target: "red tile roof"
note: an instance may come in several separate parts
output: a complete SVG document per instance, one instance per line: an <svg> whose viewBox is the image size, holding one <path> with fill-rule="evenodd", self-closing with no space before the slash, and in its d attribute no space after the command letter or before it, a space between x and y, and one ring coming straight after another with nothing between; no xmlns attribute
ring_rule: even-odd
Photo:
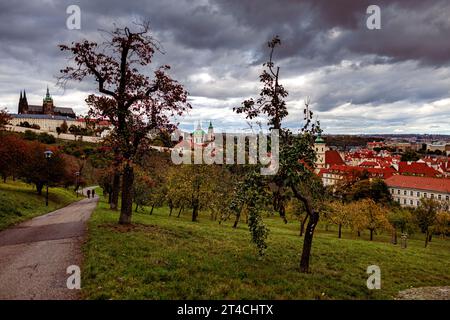
<svg viewBox="0 0 450 320"><path fill-rule="evenodd" d="M396 172L394 169L390 168L366 168L354 166L340 165L332 165L328 170L328 171L322 173L336 172L348 175L352 175L356 173L357 172L361 172L365 171L368 172L370 177L378 177L384 179L386 179L390 177Z"/></svg>
<svg viewBox="0 0 450 320"><path fill-rule="evenodd" d="M396 175L385 180L386 184L390 187L394 187L414 189L432 191L446 193L450 193L450 179L444 178L436 178L424 177L410 176Z"/></svg>
<svg viewBox="0 0 450 320"><path fill-rule="evenodd" d="M430 167L425 163L419 162L408 162L402 161L400 162L399 163L399 173L403 175L425 176L428 177L438 177L442 174L436 170Z"/></svg>
<svg viewBox="0 0 450 320"><path fill-rule="evenodd" d="M344 165L345 163L340 155L338 151L334 150L327 150L325 153L325 164L330 166L335 165Z"/></svg>
<svg viewBox="0 0 450 320"><path fill-rule="evenodd" d="M364 167L376 167L380 165L377 162L373 161L363 161L363 162L359 164L359 166Z"/></svg>

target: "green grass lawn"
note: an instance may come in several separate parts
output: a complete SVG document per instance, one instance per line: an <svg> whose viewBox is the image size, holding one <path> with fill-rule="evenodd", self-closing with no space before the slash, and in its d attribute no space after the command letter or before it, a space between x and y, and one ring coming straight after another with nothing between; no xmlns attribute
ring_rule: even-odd
<svg viewBox="0 0 450 320"><path fill-rule="evenodd" d="M60 188L49 188L49 206L45 207L45 190L43 190L43 195L39 196L31 185L16 181L16 182L9 181L6 183L0 182L0 231L8 227L36 216L44 214L65 206L77 200L81 200L81 198L77 198L73 191Z"/></svg>
<svg viewBox="0 0 450 320"><path fill-rule="evenodd" d="M245 223L241 223L238 229L231 229L231 221L221 225L212 221L205 215L200 217L200 223L191 223L189 213L179 218L168 216L168 208L155 209L153 215L135 214L133 218L134 224L130 226L117 226L118 214L107 209L107 204L101 201L89 223L89 238L84 247L85 259L82 278L82 292L85 299L391 299L401 290L412 287L450 285L450 241L434 238L427 249L423 248L423 239L410 239L407 250L390 244L388 235L377 235L374 242L367 241L366 233L360 240L344 232L344 239L337 239L336 231L325 232L320 225L314 239L311 264L312 274L299 273L298 264L303 240L298 235L298 223L283 224L281 219L274 217L265 219L270 228L266 257L260 259L254 246L250 242L250 236ZM366 268L374 264L381 267L381 290L368 290L366 286Z"/></svg>

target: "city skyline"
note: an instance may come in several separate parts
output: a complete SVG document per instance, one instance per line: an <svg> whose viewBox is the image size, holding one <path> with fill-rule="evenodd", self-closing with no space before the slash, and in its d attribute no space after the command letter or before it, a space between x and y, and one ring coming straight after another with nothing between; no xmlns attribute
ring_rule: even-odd
<svg viewBox="0 0 450 320"><path fill-rule="evenodd" d="M450 52L446 37L450 30L450 22L447 14L450 5L443 1L378 1L381 11L381 30L369 30L366 26L368 1L338 1L334 3L323 1L285 1L282 6L269 2L260 4L213 1L176 2L139 1L124 4L118 1L106 6L104 2L77 1L81 11L81 30L68 30L66 25L68 1L24 2L8 3L4 1L0 3L0 39L3 45L0 49L0 107L7 107L10 112L16 112L20 90L26 89L29 102L40 101L48 84L56 105L63 107L72 107L77 114L88 111L83 99L95 88L93 80L81 83L69 82L64 90L56 86L56 76L66 64L66 57L58 50L57 45L86 38L100 41L98 29L110 30L114 24L123 25L143 19L149 20L155 36L160 41L165 53L156 55L154 67L167 63L172 66L171 73L189 92L193 108L189 115L179 119L181 129L188 130L199 120L213 122L218 131L237 131L248 127L245 119L231 110L245 99L257 96L259 87L258 76L267 57L266 43L275 33L281 37L282 45L274 58L281 67L281 82L289 92L287 103L290 114L286 121L289 128L298 127L302 119L303 101L307 95L311 97L313 110L320 120L326 134L366 134L385 133L450 134Z"/></svg>

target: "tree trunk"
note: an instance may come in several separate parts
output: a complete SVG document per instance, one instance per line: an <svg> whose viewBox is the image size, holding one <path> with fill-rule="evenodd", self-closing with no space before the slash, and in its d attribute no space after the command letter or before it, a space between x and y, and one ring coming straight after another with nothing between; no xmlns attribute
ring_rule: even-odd
<svg viewBox="0 0 450 320"><path fill-rule="evenodd" d="M373 229L370 229L370 241L374 240L373 239Z"/></svg>
<svg viewBox="0 0 450 320"><path fill-rule="evenodd" d="M342 224L339 224L338 229L338 238L341 239L342 233Z"/></svg>
<svg viewBox="0 0 450 320"><path fill-rule="evenodd" d="M396 245L397 243L397 230L395 227L392 232L392 244Z"/></svg>
<svg viewBox="0 0 450 320"><path fill-rule="evenodd" d="M309 265L314 231L319 219L319 213L312 211L309 218L306 229L303 245L303 249L300 262L300 271L304 273L308 273L309 271Z"/></svg>
<svg viewBox="0 0 450 320"><path fill-rule="evenodd" d="M302 237L304 232L305 224L308 217L308 215L306 215L304 219L301 222L300 227L300 231L299 236Z"/></svg>
<svg viewBox="0 0 450 320"><path fill-rule="evenodd" d="M237 226L239 222L241 214L241 210L240 209L236 215L235 222L234 220L233 228L237 228Z"/></svg>
<svg viewBox="0 0 450 320"><path fill-rule="evenodd" d="M170 210L169 215L170 217L172 215L173 207L174 206L170 206Z"/></svg>
<svg viewBox="0 0 450 320"><path fill-rule="evenodd" d="M181 214L182 210L183 212L184 207L182 206L181 206L178 213L177 218L179 218Z"/></svg>
<svg viewBox="0 0 450 320"><path fill-rule="evenodd" d="M425 233L425 248L427 247L429 239L429 233L428 228Z"/></svg>
<svg viewBox="0 0 450 320"><path fill-rule="evenodd" d="M109 192L108 195L108 202L111 206L112 200L112 192Z"/></svg>
<svg viewBox="0 0 450 320"><path fill-rule="evenodd" d="M138 204L136 203L135 211L137 214L138 210Z"/></svg>
<svg viewBox="0 0 450 320"><path fill-rule="evenodd" d="M119 221L120 224L130 224L131 222L132 211L133 195L134 170L128 163L124 168L122 180L122 190L121 205L121 209Z"/></svg>
<svg viewBox="0 0 450 320"><path fill-rule="evenodd" d="M42 195L42 191L44 184L42 183L36 183L36 187L37 193L38 195Z"/></svg>
<svg viewBox="0 0 450 320"><path fill-rule="evenodd" d="M120 171L119 173L117 167L113 177L113 181L112 192L111 196L110 209L115 210L117 210L118 206L118 202L120 190Z"/></svg>
<svg viewBox="0 0 450 320"><path fill-rule="evenodd" d="M361 237L361 233L358 229L357 233L358 237Z"/></svg>
<svg viewBox="0 0 450 320"><path fill-rule="evenodd" d="M192 222L197 222L198 220L197 221L198 213L198 203L195 201L193 205L192 218Z"/></svg>
<svg viewBox="0 0 450 320"><path fill-rule="evenodd" d="M150 215L154 214L153 213L153 211L155 206L156 205L152 204L151 211L150 210Z"/></svg>

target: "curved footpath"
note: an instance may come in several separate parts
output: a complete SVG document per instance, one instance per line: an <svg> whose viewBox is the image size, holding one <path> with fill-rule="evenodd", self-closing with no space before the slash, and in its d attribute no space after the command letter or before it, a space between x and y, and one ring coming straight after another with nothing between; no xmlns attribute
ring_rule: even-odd
<svg viewBox="0 0 450 320"><path fill-rule="evenodd" d="M66 283L70 274L66 273L67 267L74 265L81 266L82 258L81 246L86 233L86 223L98 203L98 196L90 199L84 199L52 212L35 218L0 232L0 299L78 299L79 290L68 290Z"/></svg>

